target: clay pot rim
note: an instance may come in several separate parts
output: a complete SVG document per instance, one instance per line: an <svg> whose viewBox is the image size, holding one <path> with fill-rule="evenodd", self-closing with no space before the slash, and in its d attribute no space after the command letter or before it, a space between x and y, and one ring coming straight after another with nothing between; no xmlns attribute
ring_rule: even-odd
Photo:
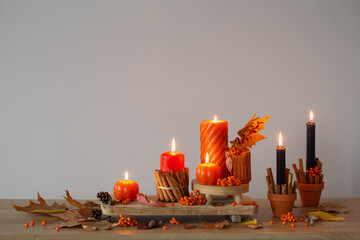
<svg viewBox="0 0 360 240"><path fill-rule="evenodd" d="M320 183L322 184L311 184L299 183L298 186L299 191L308 191L306 192L320 191L324 189L324 182Z"/></svg>
<svg viewBox="0 0 360 240"><path fill-rule="evenodd" d="M268 193L268 199L271 201L287 202L291 201L295 201L297 197L297 193L296 192L292 194L273 194L269 192Z"/></svg>

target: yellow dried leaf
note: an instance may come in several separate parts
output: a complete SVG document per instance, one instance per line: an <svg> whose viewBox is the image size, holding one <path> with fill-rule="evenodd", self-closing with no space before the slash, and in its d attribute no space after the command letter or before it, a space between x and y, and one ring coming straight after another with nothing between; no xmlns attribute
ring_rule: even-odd
<svg viewBox="0 0 360 240"><path fill-rule="evenodd" d="M321 211L314 211L309 213L309 214L313 214L316 215L322 219L322 220L327 221L340 221L345 220L344 218L340 217L336 217L333 215L329 213Z"/></svg>
<svg viewBox="0 0 360 240"><path fill-rule="evenodd" d="M253 219L247 218L241 221L242 226L243 225L246 226L250 224L257 224L257 219Z"/></svg>

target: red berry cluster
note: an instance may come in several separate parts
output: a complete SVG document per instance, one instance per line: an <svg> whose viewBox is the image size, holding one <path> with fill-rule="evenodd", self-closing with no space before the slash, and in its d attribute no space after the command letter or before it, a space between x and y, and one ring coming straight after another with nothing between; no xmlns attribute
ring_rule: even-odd
<svg viewBox="0 0 360 240"><path fill-rule="evenodd" d="M240 179L236 178L233 176L229 176L229 177L221 179L220 177L217 181L217 185L220 186L239 186L241 183Z"/></svg>
<svg viewBox="0 0 360 240"><path fill-rule="evenodd" d="M180 199L179 202L182 205L190 206L197 205L204 205L206 202L207 201L205 195L200 195L198 190L194 190L194 192L191 192L189 197L186 196Z"/></svg>
<svg viewBox="0 0 360 240"><path fill-rule="evenodd" d="M308 173L312 175L313 176L320 175L322 173L322 169L320 169L317 167L313 168L310 168L310 170L306 170L306 173Z"/></svg>

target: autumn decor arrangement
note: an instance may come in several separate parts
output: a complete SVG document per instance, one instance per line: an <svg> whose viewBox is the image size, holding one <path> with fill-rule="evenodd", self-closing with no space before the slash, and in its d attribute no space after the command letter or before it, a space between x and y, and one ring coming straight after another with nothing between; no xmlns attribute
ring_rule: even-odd
<svg viewBox="0 0 360 240"><path fill-rule="evenodd" d="M145 195L139 192L139 187L138 183L129 179L129 174L125 171L125 179L117 181L113 187L113 194L103 191L96 193L100 204L91 201L81 202L73 199L67 190L64 198L72 207L54 202L51 206L38 194L38 203L31 201L28 206L21 207L13 204L14 209L31 213L38 213L50 215L64 220L64 222L48 226L46 221L41 222L43 226L54 228L57 232L64 227L71 227L82 226L84 230L89 231L128 227L135 227L139 230L158 228L164 232L169 227L173 228L181 224L175 217L183 215L229 215L233 223L238 222L252 229L265 227L255 219L241 219L241 215L256 215L259 205L249 197L241 194L248 192L251 179L251 149L257 142L267 138L259 133L271 116L259 118L255 114L242 129L237 132L238 137L231 141L228 148L228 122L220 119L206 120L200 122L200 144L201 148L200 163L196 169L196 178L191 181L193 192L189 192L189 170L185 165L185 154L175 151L175 137L172 141L171 151L165 152L160 155L160 169L154 171L156 190L156 195ZM324 186L322 168L322 164L315 156L315 124L313 120L313 115L311 111L310 120L307 124L307 150L306 169L304 169L302 159L299 159L299 168L293 164L295 178L286 165L286 149L283 145L283 135L279 133L279 144L276 149L276 178L274 178L271 167L267 169L266 181L268 188L267 194L274 216L279 217L284 226L289 222L293 228L296 222L304 221L305 226L313 226L318 219L337 221L345 219L332 216L329 212L345 213L351 210L342 208L329 203L321 205L319 209L297 219L292 212L297 195L296 191L298 188L303 206L318 206ZM231 224L227 221L206 222L199 218L199 226L206 229L224 229ZM139 215L146 216L172 216L171 221L155 220L139 222L133 217ZM198 226L191 224L182 224L182 229L192 229ZM118 215L115 223L107 220L108 215ZM25 228L32 228L36 222L24 223ZM275 223L271 220L270 225Z"/></svg>
<svg viewBox="0 0 360 240"><path fill-rule="evenodd" d="M300 196L302 202L302 206L318 206L320 199L322 191L324 187L322 168L322 164L320 160L316 157L316 165L313 169L311 166L309 170L304 171L303 166L303 162L301 158L299 160L299 170L295 164L292 165L295 172L296 177L299 183L298 187Z"/></svg>
<svg viewBox="0 0 360 240"><path fill-rule="evenodd" d="M264 126L267 121L271 116L261 118L256 116L256 113L245 126L240 130L237 133L239 137L236 137L232 142L230 140L231 146L225 153L226 157L226 161L230 175L240 180L241 183L244 184L251 182L251 153L250 151L255 144L259 141L267 138L259 133L264 127Z"/></svg>
<svg viewBox="0 0 360 240"><path fill-rule="evenodd" d="M268 188L268 198L270 202L273 213L274 216L279 217L283 214L287 213L292 211L297 194L296 195L296 190L298 186L298 182L296 180L293 184L293 174L286 168L287 175L286 173L286 183L280 185L276 185L274 179L271 168L267 168L267 173L266 180Z"/></svg>

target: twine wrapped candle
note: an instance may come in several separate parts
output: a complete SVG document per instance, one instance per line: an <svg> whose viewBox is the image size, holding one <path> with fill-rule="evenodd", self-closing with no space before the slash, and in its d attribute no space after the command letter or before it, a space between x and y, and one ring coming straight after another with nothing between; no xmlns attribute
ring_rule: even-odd
<svg viewBox="0 0 360 240"><path fill-rule="evenodd" d="M216 115L214 120L205 120L200 122L200 129L201 151L201 163L206 163L206 153L208 153L210 158L208 162L216 164L221 168L221 177L228 177L229 171L226 166L226 161L225 152L228 146L228 122L224 120L217 120Z"/></svg>

